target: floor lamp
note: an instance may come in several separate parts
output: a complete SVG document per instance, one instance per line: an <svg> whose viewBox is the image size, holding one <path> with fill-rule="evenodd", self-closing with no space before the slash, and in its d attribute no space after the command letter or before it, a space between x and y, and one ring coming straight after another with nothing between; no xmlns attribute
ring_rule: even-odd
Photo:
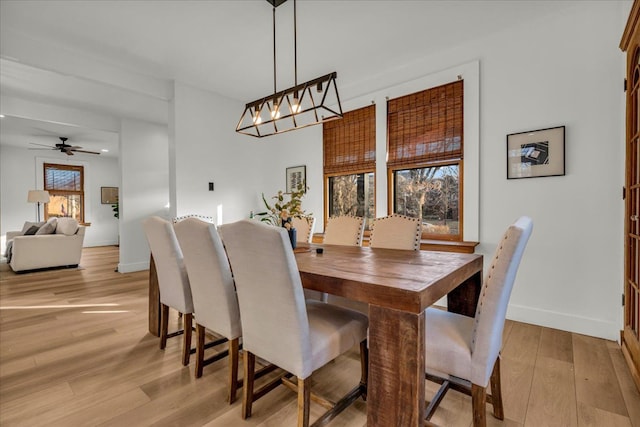
<svg viewBox="0 0 640 427"><path fill-rule="evenodd" d="M40 222L40 203L48 203L50 200L49 192L44 190L29 190L28 195L28 203L37 203L37 221Z"/></svg>

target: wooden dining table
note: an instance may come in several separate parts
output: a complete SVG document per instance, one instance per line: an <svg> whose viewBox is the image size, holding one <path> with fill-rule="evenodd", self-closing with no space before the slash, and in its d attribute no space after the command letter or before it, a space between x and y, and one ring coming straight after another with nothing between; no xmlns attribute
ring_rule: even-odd
<svg viewBox="0 0 640 427"><path fill-rule="evenodd" d="M411 251L347 246L313 245L295 250L298 268L305 288L337 295L369 304L369 372L367 392L367 426L402 427L423 426L425 402L425 309L447 295L448 310L474 317L482 281L483 255L427 251ZM317 253L317 247L322 247L322 253Z"/></svg>
<svg viewBox="0 0 640 427"><path fill-rule="evenodd" d="M481 289L483 261L482 255L429 251L411 251L360 247L306 244L300 246L294 251L303 286L308 289L329 293L369 304L369 373L367 391L367 426L422 427L425 405L425 309L446 296L448 310L473 317ZM159 336L159 297L155 266L152 258L149 287L149 332Z"/></svg>

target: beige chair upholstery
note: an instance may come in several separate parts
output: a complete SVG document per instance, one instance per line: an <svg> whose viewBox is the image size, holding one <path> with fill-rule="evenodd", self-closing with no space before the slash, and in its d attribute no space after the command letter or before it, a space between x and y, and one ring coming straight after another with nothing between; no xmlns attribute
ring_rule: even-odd
<svg viewBox="0 0 640 427"><path fill-rule="evenodd" d="M298 218L294 217L292 220L292 226L297 230L296 234L297 238L297 242L307 243L311 243L316 219L313 217L306 217Z"/></svg>
<svg viewBox="0 0 640 427"><path fill-rule="evenodd" d="M251 416L253 400L263 395L262 391L254 392L254 365L256 356L275 364L297 378L297 386L286 379L280 379L298 390L298 426L309 426L310 379L313 372L360 342L363 367L366 366L366 335L368 323L367 317L357 312L316 301L305 301L302 285L295 258L286 230L280 227L273 227L254 221L244 220L225 225L221 231L235 279L242 321L244 360L243 418ZM363 380L350 394L349 402L365 391L366 370L363 370ZM336 405L337 409L322 416L329 419L345 405Z"/></svg>
<svg viewBox="0 0 640 427"><path fill-rule="evenodd" d="M447 389L454 386L462 386L470 384L472 398L474 426L486 426L485 406L487 385L491 382L492 399L494 414L498 419L503 419L503 413L500 380L500 352L507 307L520 261L533 227L533 221L527 217L521 217L508 228L498 246L482 287L476 311L475 318L468 317L433 308L426 309L426 367L428 379L436 379L444 385L426 411L428 420ZM432 374L445 380L439 380L429 375Z"/></svg>
<svg viewBox="0 0 640 427"><path fill-rule="evenodd" d="M348 216L343 216L330 217L327 221L327 224L324 231L324 244L338 245L361 246L364 228L364 220L362 217Z"/></svg>
<svg viewBox="0 0 640 427"><path fill-rule="evenodd" d="M373 248L380 248L410 250L419 250L421 237L421 223L419 219L401 215L395 214L390 216L374 219L371 226L370 235L369 246Z"/></svg>
<svg viewBox="0 0 640 427"><path fill-rule="evenodd" d="M183 354L182 361L185 366L189 364L192 329L192 315L194 310L191 291L188 277L183 260L183 256L174 231L172 224L168 221L156 216L152 216L143 221L143 225L156 268L160 295L161 311L161 325L160 348L164 350L168 337L184 334ZM184 330L168 335L168 324L169 306L184 315L183 324Z"/></svg>
<svg viewBox="0 0 640 427"><path fill-rule="evenodd" d="M197 334L196 359L196 377L201 378L204 366L220 359L229 354L229 403L233 403L236 399L238 372L239 338L242 334L240 315L234 282L224 247L215 225L203 221L195 217L189 217L180 221L173 226L182 251L192 294ZM213 346L228 342L228 351L219 352L205 361L205 328L225 338L209 343Z"/></svg>

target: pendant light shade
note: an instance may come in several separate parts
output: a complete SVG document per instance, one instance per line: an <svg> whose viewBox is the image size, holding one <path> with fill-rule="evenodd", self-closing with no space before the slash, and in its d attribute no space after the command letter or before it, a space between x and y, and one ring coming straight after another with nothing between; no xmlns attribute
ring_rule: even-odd
<svg viewBox="0 0 640 427"><path fill-rule="evenodd" d="M341 118L343 114L336 83L337 73L333 72L301 84L297 84L297 59L296 0L294 0L294 68L295 82L293 87L282 91L276 91L276 54L275 31L275 9L287 0L267 0L273 7L274 65L274 89L273 93L257 100L247 103L236 128L237 132L260 138L322 123L326 121Z"/></svg>

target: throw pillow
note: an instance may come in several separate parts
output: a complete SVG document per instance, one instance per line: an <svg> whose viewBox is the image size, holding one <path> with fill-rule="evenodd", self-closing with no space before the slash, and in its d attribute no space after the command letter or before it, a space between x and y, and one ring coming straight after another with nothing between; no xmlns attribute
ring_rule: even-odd
<svg viewBox="0 0 640 427"><path fill-rule="evenodd" d="M56 226L57 222L57 218L53 217L48 220L36 233L36 235L40 235L53 234L55 231Z"/></svg>
<svg viewBox="0 0 640 427"><path fill-rule="evenodd" d="M76 219L69 217L62 217L57 219L57 225L55 231L56 234L63 234L69 236L76 234L78 227L78 223Z"/></svg>
<svg viewBox="0 0 640 427"><path fill-rule="evenodd" d="M25 235L35 235L36 233L40 228L41 227L37 225L33 225L27 230L22 234Z"/></svg>
<svg viewBox="0 0 640 427"><path fill-rule="evenodd" d="M23 226L21 233L24 235L26 231L30 229L33 226L38 226L38 228L45 224L45 222L44 221L38 222L32 222L26 221Z"/></svg>

